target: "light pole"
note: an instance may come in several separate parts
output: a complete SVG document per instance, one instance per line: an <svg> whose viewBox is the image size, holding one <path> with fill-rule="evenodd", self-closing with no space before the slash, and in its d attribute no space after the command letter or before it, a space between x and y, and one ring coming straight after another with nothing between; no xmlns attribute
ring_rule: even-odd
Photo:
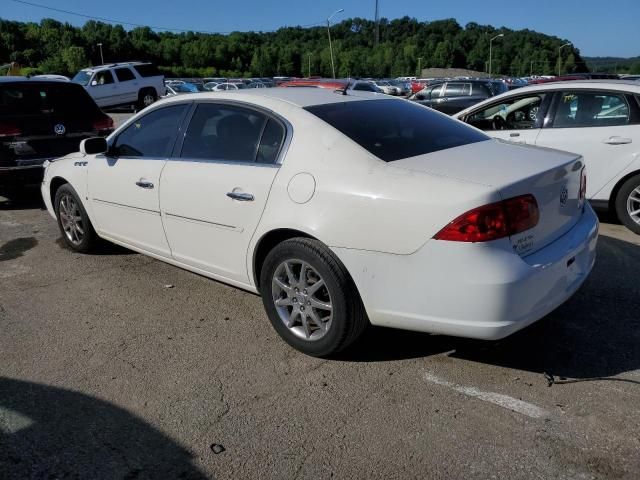
<svg viewBox="0 0 640 480"><path fill-rule="evenodd" d="M418 57L418 77L421 77L421 63L422 57Z"/></svg>
<svg viewBox="0 0 640 480"><path fill-rule="evenodd" d="M308 53L308 78L310 78L311 66L311 53Z"/></svg>
<svg viewBox="0 0 640 480"><path fill-rule="evenodd" d="M101 61L102 65L104 65L104 61L102 47L102 43L98 43L97 46L98 46L100 51Z"/></svg>
<svg viewBox="0 0 640 480"><path fill-rule="evenodd" d="M498 38L504 37L504 34L500 34L490 39L490 48L489 67L489 76L491 79L492 75L492 42Z"/></svg>
<svg viewBox="0 0 640 480"><path fill-rule="evenodd" d="M570 42L568 42L559 47L558 66L558 76L561 76L561 63L562 65L561 58L561 52L564 47L572 45L572 43Z"/></svg>
<svg viewBox="0 0 640 480"><path fill-rule="evenodd" d="M330 54L332 69L333 78L336 78L335 73L335 67L334 63L332 47L330 31L330 21L335 15L344 11L345 10L341 8L328 17L327 22L327 28L330 51Z"/></svg>

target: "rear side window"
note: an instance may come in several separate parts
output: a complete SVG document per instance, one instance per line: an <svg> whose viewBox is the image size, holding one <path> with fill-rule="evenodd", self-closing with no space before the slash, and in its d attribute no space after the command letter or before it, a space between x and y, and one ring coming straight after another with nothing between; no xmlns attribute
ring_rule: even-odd
<svg viewBox="0 0 640 480"><path fill-rule="evenodd" d="M624 94L603 92L581 92L563 92L560 97L554 118L553 127L558 128L593 127L618 126L630 124L631 110Z"/></svg>
<svg viewBox="0 0 640 480"><path fill-rule="evenodd" d="M188 105L181 105L174 105L156 109L138 119L127 127L117 138L113 150L117 157L140 157L163 158L167 157L172 146L182 117Z"/></svg>
<svg viewBox="0 0 640 480"><path fill-rule="evenodd" d="M115 69L115 73L117 78L119 82L129 81L135 79L135 75L133 73L130 69L125 67L126 68L119 68Z"/></svg>
<svg viewBox="0 0 640 480"><path fill-rule="evenodd" d="M279 122L273 119L269 119L266 125L261 138L258 150L256 161L260 163L272 164L276 162L279 153L283 143L285 135L285 129Z"/></svg>
<svg viewBox="0 0 640 480"><path fill-rule="evenodd" d="M150 77L157 76L161 75L157 68L151 64L144 64L142 65L136 65L132 67L138 72L141 77Z"/></svg>
<svg viewBox="0 0 640 480"><path fill-rule="evenodd" d="M409 101L386 99L343 102L308 107L304 109L325 121L377 157L387 162L430 153L460 146L488 140L486 135L432 110Z"/></svg>
<svg viewBox="0 0 640 480"><path fill-rule="evenodd" d="M98 108L92 99L80 85L69 83L52 83L26 82L21 84L0 84L0 115L77 115L83 118L89 113L93 114L98 112Z"/></svg>
<svg viewBox="0 0 640 480"><path fill-rule="evenodd" d="M240 162L255 162L257 155L260 139L267 120L266 116L253 110L227 105L208 103L203 103L198 106L188 126L184 140L181 154L183 158Z"/></svg>
<svg viewBox="0 0 640 480"><path fill-rule="evenodd" d="M446 85L445 96L447 97L462 96L471 95L471 85L468 83L450 83Z"/></svg>

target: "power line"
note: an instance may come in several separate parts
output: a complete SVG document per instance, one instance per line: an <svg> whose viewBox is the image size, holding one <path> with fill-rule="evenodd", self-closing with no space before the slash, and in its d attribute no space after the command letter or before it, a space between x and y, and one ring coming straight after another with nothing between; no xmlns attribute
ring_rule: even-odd
<svg viewBox="0 0 640 480"><path fill-rule="evenodd" d="M89 15L81 13L53 7L36 3L23 0L9 0L14 2L35 7L88 19L134 27L147 27L155 30L180 32L184 33L189 32L212 34L229 34L234 32L232 31L213 31L186 29L146 25L108 18ZM305 28L322 25L323 21L305 25L300 25L300 27ZM253 31L270 32L277 30L275 29L269 29L265 30L261 29L253 29Z"/></svg>

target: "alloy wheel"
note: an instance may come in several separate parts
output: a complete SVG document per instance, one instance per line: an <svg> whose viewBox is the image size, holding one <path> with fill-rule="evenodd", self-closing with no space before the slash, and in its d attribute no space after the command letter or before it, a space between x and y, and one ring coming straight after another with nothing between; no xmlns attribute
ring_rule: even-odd
<svg viewBox="0 0 640 480"><path fill-rule="evenodd" d="M308 341L315 341L325 336L331 327L333 310L331 298L326 284L318 272L306 262L298 259L290 259L281 263L275 271L272 280L272 297L275 307L282 322L295 336Z"/></svg>
<svg viewBox="0 0 640 480"><path fill-rule="evenodd" d="M69 194L65 194L60 198L59 205L59 214L63 230L68 240L74 245L80 245L85 237L85 230L80 209L75 199Z"/></svg>
<svg viewBox="0 0 640 480"><path fill-rule="evenodd" d="M640 225L640 185L632 191L627 199L627 212L630 218L636 223Z"/></svg>

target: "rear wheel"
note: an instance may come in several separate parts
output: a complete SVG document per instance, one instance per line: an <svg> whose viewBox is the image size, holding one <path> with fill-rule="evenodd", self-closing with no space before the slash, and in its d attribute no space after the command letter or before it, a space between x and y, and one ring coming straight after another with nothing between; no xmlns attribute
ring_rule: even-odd
<svg viewBox="0 0 640 480"><path fill-rule="evenodd" d="M95 245L97 237L87 214L75 190L68 184L64 184L56 192L54 203L54 207L60 231L64 241L67 246L76 251L84 253L89 252Z"/></svg>
<svg viewBox="0 0 640 480"><path fill-rule="evenodd" d="M154 103L157 99L157 96L155 90L151 88L147 88L149 89L144 89L139 92L138 101L138 110L142 110L142 109L147 107Z"/></svg>
<svg viewBox="0 0 640 480"><path fill-rule="evenodd" d="M277 245L266 257L261 273L260 285L264 307L274 328L285 341L295 348L309 355L323 357L332 355L347 347L361 335L368 323L360 298L345 268L333 253L319 241L303 238L294 238Z"/></svg>
<svg viewBox="0 0 640 480"><path fill-rule="evenodd" d="M616 212L619 219L624 225L636 234L640 234L640 175L637 175L627 180L621 187L616 197L615 206Z"/></svg>

